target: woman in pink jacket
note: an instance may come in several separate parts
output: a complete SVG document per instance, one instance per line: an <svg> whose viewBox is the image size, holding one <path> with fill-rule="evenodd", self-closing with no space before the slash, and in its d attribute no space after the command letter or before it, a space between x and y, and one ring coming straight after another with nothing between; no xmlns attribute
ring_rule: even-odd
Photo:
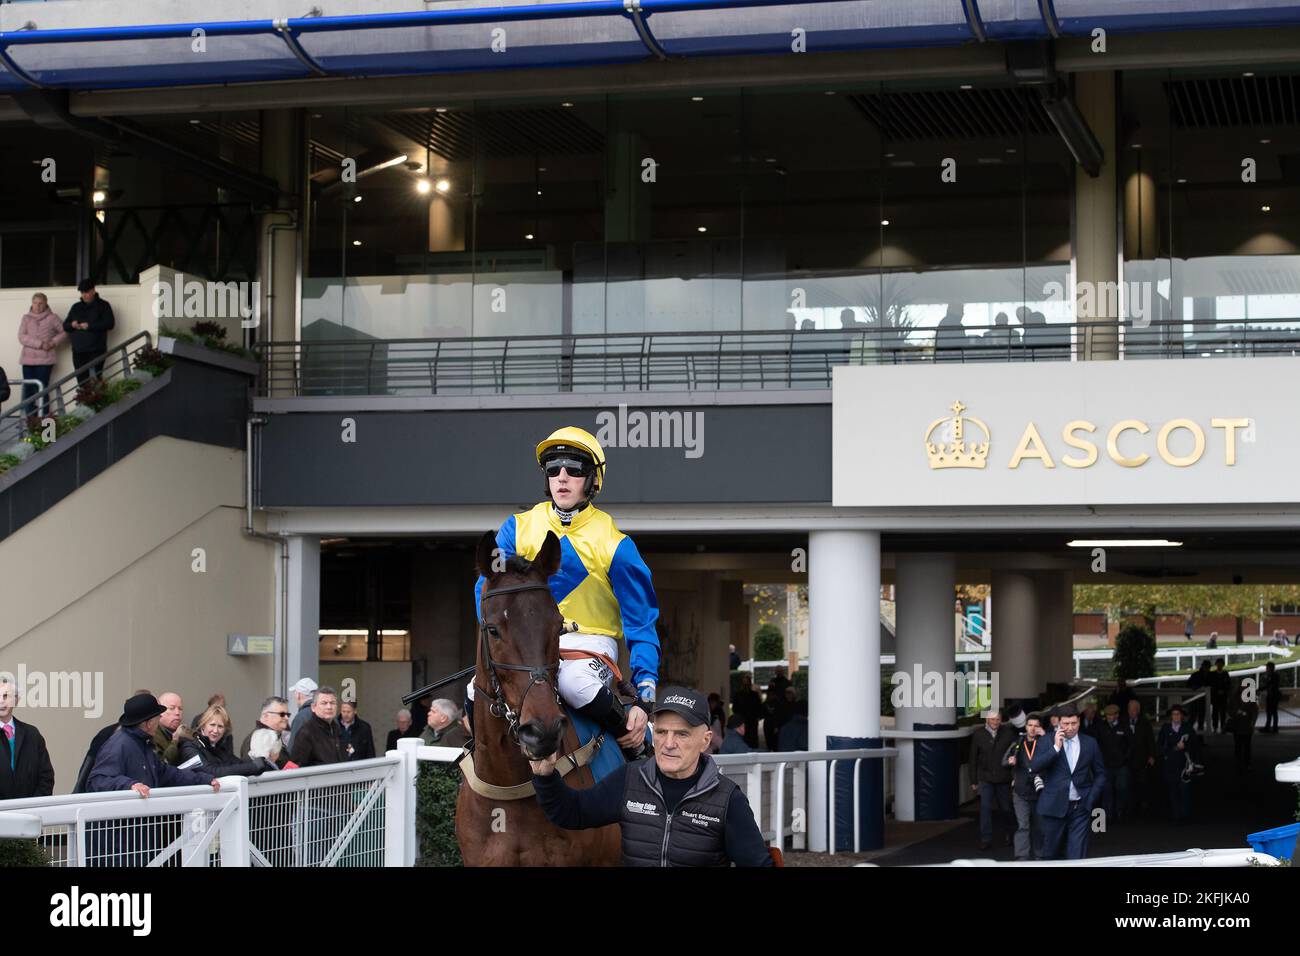
<svg viewBox="0 0 1300 956"><path fill-rule="evenodd" d="M46 295L37 292L33 297L30 311L23 316L17 336L22 346L21 359L23 378L38 380L48 387L52 370L57 360L57 349L68 337L62 328L62 319L50 309ZM23 386L23 401L27 400L42 390L35 385L26 382ZM39 414L45 416L47 408L47 401L42 399ZM26 414L30 414L36 409L28 409Z"/></svg>

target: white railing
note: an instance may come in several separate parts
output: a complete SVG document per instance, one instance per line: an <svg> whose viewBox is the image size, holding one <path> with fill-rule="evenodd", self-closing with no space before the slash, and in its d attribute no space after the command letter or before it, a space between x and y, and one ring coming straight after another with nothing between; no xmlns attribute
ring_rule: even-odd
<svg viewBox="0 0 1300 956"><path fill-rule="evenodd" d="M1195 849L1166 853L1089 858L1074 860L1031 861L1003 861L988 859L958 859L942 864L924 864L925 867L1157 867L1246 867L1252 865L1279 865L1278 858L1249 848L1243 849Z"/></svg>

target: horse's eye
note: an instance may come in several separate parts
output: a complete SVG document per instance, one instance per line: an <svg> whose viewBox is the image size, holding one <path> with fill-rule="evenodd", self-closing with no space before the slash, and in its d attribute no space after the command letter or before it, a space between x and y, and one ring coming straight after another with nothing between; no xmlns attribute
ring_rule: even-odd
<svg viewBox="0 0 1300 956"><path fill-rule="evenodd" d="M499 630L494 625L488 625L487 629L490 636L495 640L500 640L500 635Z"/></svg>

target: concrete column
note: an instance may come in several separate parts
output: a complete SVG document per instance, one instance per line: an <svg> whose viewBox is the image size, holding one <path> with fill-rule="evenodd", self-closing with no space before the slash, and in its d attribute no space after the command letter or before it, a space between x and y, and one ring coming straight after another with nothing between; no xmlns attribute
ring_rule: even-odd
<svg viewBox="0 0 1300 956"><path fill-rule="evenodd" d="M1038 664L1039 644L1036 632L1039 624L1037 595L1034 578L1028 572L995 570L992 575L991 589L997 609L997 622L992 634L991 675L997 678L1001 700L993 701L994 706L1002 706L1006 700L1037 697L1039 670Z"/></svg>
<svg viewBox="0 0 1300 956"><path fill-rule="evenodd" d="M1064 682L1073 678L1072 647L1073 643L1072 598L1068 571L1042 571L1035 574L1038 597L1038 689L1043 690L1048 682Z"/></svg>
<svg viewBox="0 0 1300 956"><path fill-rule="evenodd" d="M261 327L253 332L257 341L288 341L300 338L300 241L305 225L298 216L306 204L299 202L305 188L303 111L299 109L263 110L261 116L261 173L277 181L282 193L278 208L259 217L259 279L261 283ZM295 228L269 229L273 225L285 226L293 224Z"/></svg>
<svg viewBox="0 0 1300 956"><path fill-rule="evenodd" d="M1115 93L1115 76L1111 70L1075 74L1074 92L1076 103L1105 153L1099 177L1092 178L1079 166L1075 172L1075 235L1076 283L1113 283L1119 280L1118 257L1117 147ZM1118 357L1118 315L1101 315L1095 318L1078 320L1098 327L1085 335L1080 345L1081 355L1091 359L1112 359ZM1109 311L1108 296L1094 296L1092 300L1102 299L1100 311Z"/></svg>
<svg viewBox="0 0 1300 956"><path fill-rule="evenodd" d="M824 750L828 736L878 737L880 733L880 626L879 622L880 538L878 531L811 531L809 535L809 607L810 617L809 750ZM809 771L808 802L809 849L816 851L827 850L827 775L820 766Z"/></svg>
<svg viewBox="0 0 1300 956"><path fill-rule="evenodd" d="M303 676L318 680L319 668L320 594L320 538L306 536L290 536L289 540L288 601L288 621L286 637L286 668L290 686Z"/></svg>
<svg viewBox="0 0 1300 956"><path fill-rule="evenodd" d="M955 671L955 629L954 620L955 564L953 554L901 554L896 555L896 674L906 675L906 679L895 686L909 690L906 696L913 704L920 704L924 675L934 672L945 676ZM900 752L896 764L894 813L896 820L915 821L914 749L911 741L901 740L896 743ZM945 700L942 706L895 706L896 729L911 730L915 723L953 723L956 709Z"/></svg>

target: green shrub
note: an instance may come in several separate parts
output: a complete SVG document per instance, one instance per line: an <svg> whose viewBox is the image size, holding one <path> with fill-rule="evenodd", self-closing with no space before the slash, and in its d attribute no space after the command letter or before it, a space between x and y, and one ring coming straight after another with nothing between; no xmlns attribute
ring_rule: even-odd
<svg viewBox="0 0 1300 956"><path fill-rule="evenodd" d="M132 361L133 368L146 370L156 376L161 375L171 364L171 359L153 346L147 346L137 351Z"/></svg>
<svg viewBox="0 0 1300 956"><path fill-rule="evenodd" d="M456 764L420 761L416 784L416 827L419 857L416 865L427 866L463 866L455 831L455 810L462 774Z"/></svg>
<svg viewBox="0 0 1300 956"><path fill-rule="evenodd" d="M4 454L0 456L0 474L4 473L20 464L22 460L18 456L11 454Z"/></svg>
<svg viewBox="0 0 1300 956"><path fill-rule="evenodd" d="M1156 654L1157 644L1154 636L1145 626L1134 623L1130 623L1121 630L1116 640L1116 645L1113 661L1113 674L1115 678L1133 679L1154 676L1156 672Z"/></svg>
<svg viewBox="0 0 1300 956"><path fill-rule="evenodd" d="M780 629L773 624L768 623L760 626L754 633L752 641L753 652L756 660L782 660L785 655L785 648L784 637Z"/></svg>
<svg viewBox="0 0 1300 956"><path fill-rule="evenodd" d="M44 867L50 865L50 859L47 853L36 840L17 839L2 839L0 843L0 867Z"/></svg>
<svg viewBox="0 0 1300 956"><path fill-rule="evenodd" d="M800 667L791 677L793 687L798 700L808 700L809 670L805 667Z"/></svg>

